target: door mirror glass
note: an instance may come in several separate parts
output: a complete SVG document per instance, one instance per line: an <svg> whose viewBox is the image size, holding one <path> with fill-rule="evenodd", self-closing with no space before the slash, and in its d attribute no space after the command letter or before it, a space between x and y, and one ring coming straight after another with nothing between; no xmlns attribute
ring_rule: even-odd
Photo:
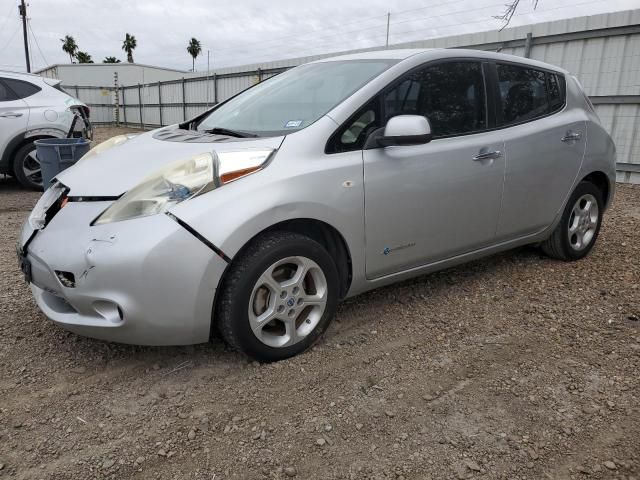
<svg viewBox="0 0 640 480"><path fill-rule="evenodd" d="M378 144L383 147L392 146L405 146L425 144L431 141L431 128L429 122L426 117L418 115L400 115L390 118L385 127L383 136L378 139Z"/></svg>

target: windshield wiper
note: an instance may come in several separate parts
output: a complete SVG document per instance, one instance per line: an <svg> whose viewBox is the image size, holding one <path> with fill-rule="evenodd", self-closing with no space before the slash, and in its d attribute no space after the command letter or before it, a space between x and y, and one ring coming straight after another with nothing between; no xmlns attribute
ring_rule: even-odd
<svg viewBox="0 0 640 480"><path fill-rule="evenodd" d="M205 133L216 134L226 135L241 138L253 138L258 136L258 135L250 133L233 130L219 127L215 127L215 128L204 130Z"/></svg>

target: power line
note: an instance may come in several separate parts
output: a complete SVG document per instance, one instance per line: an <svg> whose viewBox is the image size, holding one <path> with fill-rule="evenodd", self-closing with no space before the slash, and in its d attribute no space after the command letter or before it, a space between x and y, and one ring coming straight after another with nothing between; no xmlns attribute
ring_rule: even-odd
<svg viewBox="0 0 640 480"><path fill-rule="evenodd" d="M40 47L36 36L33 30L31 25L31 21L28 22L28 27L34 40L38 50L39 51L41 56L44 61L44 66L48 66L49 64Z"/></svg>
<svg viewBox="0 0 640 480"><path fill-rule="evenodd" d="M390 32L395 36L421 32L428 30L439 30L450 27L458 27L486 22L493 19L482 19L465 23L456 22L443 25L441 23L431 27L424 27L417 29L405 30L398 32ZM479 8L468 10L453 12L446 14L415 19L392 22L391 26L420 20L444 17L461 13L465 13L497 6L503 6L503 4L492 4ZM532 12L524 12L513 15L517 17L539 13L543 13L564 8L571 8L584 5L599 3L599 0L592 0L590 1L561 6ZM316 41L328 36L324 36L312 40L312 46L308 49L303 50L303 53L297 53L296 56L304 56L313 55L314 50L328 44L332 44L333 40L316 43ZM369 27L363 29L359 29L341 33L336 35L331 35L332 39L336 36L339 36L373 29ZM367 38L362 40L372 40L385 36L384 32L380 31L379 33L371 35ZM255 49L251 53L264 51L266 49L282 48L281 44L273 46ZM217 57L227 58L236 55L222 54ZM399 39L395 42L406 42L411 40L406 39L402 40ZM361 47L365 49L371 47Z"/></svg>
<svg viewBox="0 0 640 480"><path fill-rule="evenodd" d="M15 29L9 38L9 39L0 51L4 51L10 45L14 38L20 27L20 23L16 23L16 27Z"/></svg>
<svg viewBox="0 0 640 480"><path fill-rule="evenodd" d="M391 26L424 20L430 20L436 18L448 17L449 16L461 13L466 13L483 10L494 7L503 7L503 3L494 3L496 4L486 5L472 9L460 10L453 12L449 12L445 14L433 15L394 22L390 22ZM373 26L339 33L337 34L326 35L313 39L312 43L319 39L328 38L334 38L337 36L341 36L370 30L380 28L380 26ZM263 51L268 48L274 48L281 45L275 45L266 47L254 49L254 51ZM236 55L233 54L225 54L219 55L217 56L227 57ZM384 34L380 31L380 35L374 35L377 37ZM473 22L467 22L470 23L478 23L478 21ZM486 19L483 19L482 22L486 22ZM394 34L393 29L390 34ZM460 23L460 25L464 25L464 23Z"/></svg>
<svg viewBox="0 0 640 480"><path fill-rule="evenodd" d="M377 19L383 20L383 23L379 25L365 28L363 30L375 28L382 28L386 24L387 14L383 14L334 25L312 30L304 33L303 37L315 36L315 34L337 29L354 24L361 23ZM301 34L293 34L268 40L251 42L231 47L219 49L215 50L216 56L219 52L234 51L255 45L259 45L263 46L267 44L293 38L300 38ZM432 4L422 7L394 12L390 12L393 16L397 16L422 10L434 8L441 6L448 6L466 1L467 0L454 0L452 1L445 1L440 3ZM504 6L501 2L500 6ZM487 8L488 6L483 7Z"/></svg>
<svg viewBox="0 0 640 480"><path fill-rule="evenodd" d="M578 3L542 10L538 10L534 12L521 13L513 15L513 17L517 17L521 16L530 15L533 13L543 13L547 12L561 9L566 8L571 8L590 4L599 3L602 1L600 0L591 0L584 2ZM447 27L459 25L465 25L486 22L486 19L482 19L476 21L459 24L456 23L452 24L446 25L443 27ZM422 28L424 29L420 29L405 31L398 32L398 34L403 34L419 32L423 31L427 28ZM441 26L433 27L434 28L441 28Z"/></svg>
<svg viewBox="0 0 640 480"><path fill-rule="evenodd" d="M7 14L6 13L5 19L2 25L2 27L0 27L0 31L3 31L8 22L11 17L11 13L16 5L10 4L10 9Z"/></svg>

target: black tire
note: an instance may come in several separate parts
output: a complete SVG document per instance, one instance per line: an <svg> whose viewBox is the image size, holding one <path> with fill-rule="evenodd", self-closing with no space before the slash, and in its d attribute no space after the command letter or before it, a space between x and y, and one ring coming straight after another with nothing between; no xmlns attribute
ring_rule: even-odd
<svg viewBox="0 0 640 480"><path fill-rule="evenodd" d="M15 177L23 187L33 190L43 191L42 179L42 176L36 177L28 177L24 170L25 163L28 165L33 162L29 157L36 149L35 143L30 142L20 148L15 154L13 164L13 170Z"/></svg>
<svg viewBox="0 0 640 480"><path fill-rule="evenodd" d="M591 250L595 244L601 227L604 208L604 204L601 190L591 182L584 181L579 183L570 197L565 207L561 220L549 238L541 244L541 248L546 254L552 258L565 261L574 261L585 257ZM577 249L572 246L572 239L569 233L569 223L572 219L572 211L577 201L585 195L592 195L595 199L598 207L597 224L593 235L587 244L582 249Z"/></svg>
<svg viewBox="0 0 640 480"><path fill-rule="evenodd" d="M222 283L214 314L217 330L230 346L261 362L271 362L291 357L304 351L314 344L326 329L334 316L337 305L340 290L338 270L330 255L318 242L298 233L277 231L265 234L253 241L233 262ZM324 312L315 328L297 343L286 347L272 347L262 342L252 331L249 320L249 307L252 291L261 275L272 265L282 259L293 256L302 256L312 260L319 266L326 279L327 289L327 299Z"/></svg>

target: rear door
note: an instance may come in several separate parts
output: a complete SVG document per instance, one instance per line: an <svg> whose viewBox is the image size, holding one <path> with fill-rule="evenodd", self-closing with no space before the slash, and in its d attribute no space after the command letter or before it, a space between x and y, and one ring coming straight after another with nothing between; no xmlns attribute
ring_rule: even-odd
<svg viewBox="0 0 640 480"><path fill-rule="evenodd" d="M0 77L0 155L1 157L10 141L27 130L29 118L29 108L25 101L19 98L7 84L4 78Z"/></svg>
<svg viewBox="0 0 640 480"><path fill-rule="evenodd" d="M497 62L495 66L495 75L497 79L497 111L498 123L503 129L506 146L506 166L503 205L497 236L497 240L514 238L537 232L551 224L559 211L574 182L583 158L586 142L586 126L584 113L580 109L567 107L565 81L562 74L517 64Z"/></svg>

